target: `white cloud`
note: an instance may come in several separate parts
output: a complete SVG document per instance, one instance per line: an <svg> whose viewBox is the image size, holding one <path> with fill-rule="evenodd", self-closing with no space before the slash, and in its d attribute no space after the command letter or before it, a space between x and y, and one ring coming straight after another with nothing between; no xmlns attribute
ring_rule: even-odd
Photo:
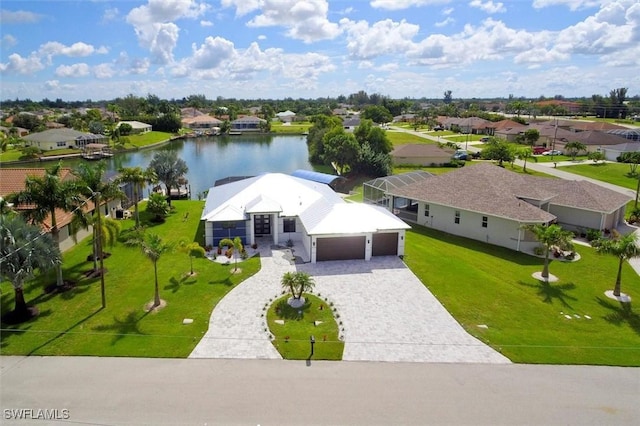
<svg viewBox="0 0 640 426"><path fill-rule="evenodd" d="M113 64L109 63L104 63L93 67L93 73L96 78L101 79L109 79L115 76L116 74Z"/></svg>
<svg viewBox="0 0 640 426"><path fill-rule="evenodd" d="M602 2L598 0L534 0L532 6L538 9L544 8L552 6L565 6L573 11L595 7L601 6Z"/></svg>
<svg viewBox="0 0 640 426"><path fill-rule="evenodd" d="M208 36L200 47L198 47L194 44L192 45L193 55L189 63L193 67L197 69L209 69L216 68L225 61L231 60L235 55L235 49L234 44L230 41L219 37L215 37Z"/></svg>
<svg viewBox="0 0 640 426"><path fill-rule="evenodd" d="M54 92L58 94L63 91L66 92L71 93L77 90L77 86L72 84L62 84L57 80L46 80L42 86L42 90L49 92Z"/></svg>
<svg viewBox="0 0 640 426"><path fill-rule="evenodd" d="M109 8L104 11L102 18L102 22L105 23L111 22L116 20L119 19L119 10L116 8Z"/></svg>
<svg viewBox="0 0 640 426"><path fill-rule="evenodd" d="M389 19L377 22L370 26L368 22L364 21L355 22L344 18L339 22L347 34L347 49L351 57L362 59L367 59L386 54L391 54L404 52L413 44L412 39L417 35L420 28L416 25L408 23L404 20L399 22L395 22Z"/></svg>
<svg viewBox="0 0 640 426"><path fill-rule="evenodd" d="M45 68L38 56L33 53L28 57L23 57L16 53L9 55L7 63L0 63L0 73L5 74L13 74L32 75Z"/></svg>
<svg viewBox="0 0 640 426"><path fill-rule="evenodd" d="M42 19L42 15L33 12L18 10L20 11L13 11L2 9L0 12L0 24L29 23L37 23Z"/></svg>
<svg viewBox="0 0 640 426"><path fill-rule="evenodd" d="M150 65L150 61L146 58L135 58L130 61L128 71L131 74L136 74L138 75L147 73L149 69Z"/></svg>
<svg viewBox="0 0 640 426"><path fill-rule="evenodd" d="M89 66L85 63L76 63L78 64L66 65L61 65L56 68L55 72L55 76L65 78L84 77L90 74L90 70Z"/></svg>
<svg viewBox="0 0 640 426"><path fill-rule="evenodd" d="M226 8L231 7L236 7L236 16L240 17L245 15L256 10L259 10L261 5L261 0L222 0L221 3L222 7Z"/></svg>
<svg viewBox="0 0 640 426"><path fill-rule="evenodd" d="M214 26L213 22L206 20L201 20L200 23L201 26L204 27L210 27Z"/></svg>
<svg viewBox="0 0 640 426"><path fill-rule="evenodd" d="M17 39L13 36L9 34L5 34L0 41L0 47L3 49L7 49L12 47L16 45L17 43Z"/></svg>
<svg viewBox="0 0 640 426"><path fill-rule="evenodd" d="M455 22L455 19L451 18L453 17L448 16L445 20L437 22L434 25L437 27L442 27L446 26Z"/></svg>
<svg viewBox="0 0 640 426"><path fill-rule="evenodd" d="M68 46L58 42L48 42L40 46L38 53L46 57L51 61L52 57L60 55L70 57L85 57L94 54L104 54L108 53L108 49L103 46L96 48L93 46L80 41Z"/></svg>
<svg viewBox="0 0 640 426"><path fill-rule="evenodd" d="M288 28L287 36L309 43L320 40L334 38L341 33L337 24L331 22L327 19L328 9L328 2L325 0L263 0L261 3L261 13L250 20L247 25L251 27L258 27L281 26Z"/></svg>
<svg viewBox="0 0 640 426"><path fill-rule="evenodd" d="M389 10L400 10L407 9L411 7L416 7L425 6L444 3L448 3L448 0L372 0L370 3L371 7Z"/></svg>
<svg viewBox="0 0 640 426"><path fill-rule="evenodd" d="M505 8L503 3L499 2L495 3L491 0L483 2L482 0L472 0L469 4L471 7L480 9L489 14L502 13L506 12L506 8Z"/></svg>
<svg viewBox="0 0 640 426"><path fill-rule="evenodd" d="M173 62L173 51L177 44L179 33L179 28L173 21L183 18L197 18L206 12L209 6L204 3L199 3L193 0L148 0L148 4L131 9L125 20L133 26L141 46L150 50L152 61L158 64L165 64Z"/></svg>
<svg viewBox="0 0 640 426"><path fill-rule="evenodd" d="M442 13L443 15L447 16L451 15L454 11L455 9L452 7L451 7L443 10Z"/></svg>
<svg viewBox="0 0 640 426"><path fill-rule="evenodd" d="M263 34L260 35L256 38L259 40L266 40L267 38L267 36Z"/></svg>

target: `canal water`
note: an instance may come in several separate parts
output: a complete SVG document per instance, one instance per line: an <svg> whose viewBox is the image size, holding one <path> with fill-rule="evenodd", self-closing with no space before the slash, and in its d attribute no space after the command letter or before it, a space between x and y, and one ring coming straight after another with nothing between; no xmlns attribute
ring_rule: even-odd
<svg viewBox="0 0 640 426"><path fill-rule="evenodd" d="M191 188L191 198L196 199L198 195L211 188L216 180L231 176L252 176L268 172L277 172L289 174L298 169L314 170L308 159L308 151L306 143L306 136L298 135L234 135L191 138L173 141L155 148L119 153L106 160L108 171L116 171L120 168L139 166L146 169L156 151L169 150L177 152L179 158L185 160L189 169L186 177ZM17 167L49 167L51 163L47 162L15 165ZM83 159L64 160L64 167L75 167Z"/></svg>

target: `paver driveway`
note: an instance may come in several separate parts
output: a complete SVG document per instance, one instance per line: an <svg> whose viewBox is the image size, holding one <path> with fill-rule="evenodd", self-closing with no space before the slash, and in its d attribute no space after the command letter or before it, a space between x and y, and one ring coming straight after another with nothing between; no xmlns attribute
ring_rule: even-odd
<svg viewBox="0 0 640 426"><path fill-rule="evenodd" d="M261 250L262 270L236 287L218 303L212 314L208 331L189 357L196 358L280 358L264 330L266 326L262 309L267 301L281 292L280 279L285 272L298 270L310 273L316 282L315 292L335 303L343 323L345 340L344 360L437 362L509 363L508 359L473 337L464 330L398 257L379 257L367 262L361 260L324 262L312 264L291 265L289 250L271 250L266 248Z"/></svg>

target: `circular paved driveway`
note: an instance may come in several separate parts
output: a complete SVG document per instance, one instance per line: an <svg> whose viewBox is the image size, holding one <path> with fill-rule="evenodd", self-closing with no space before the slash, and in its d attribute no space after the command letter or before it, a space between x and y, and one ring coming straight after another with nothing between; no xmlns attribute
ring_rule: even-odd
<svg viewBox="0 0 640 426"><path fill-rule="evenodd" d="M262 309L269 299L281 293L280 279L285 272L298 270L311 274L316 284L315 291L333 302L343 323L345 342L343 360L434 362L510 363L508 359L467 333L398 257L379 257L367 262L363 260L323 262L313 264L291 265L289 251L262 249L261 254L262 268L257 274L240 284L219 302L212 313L209 329L189 357L198 358L280 358L264 330L266 326Z"/></svg>

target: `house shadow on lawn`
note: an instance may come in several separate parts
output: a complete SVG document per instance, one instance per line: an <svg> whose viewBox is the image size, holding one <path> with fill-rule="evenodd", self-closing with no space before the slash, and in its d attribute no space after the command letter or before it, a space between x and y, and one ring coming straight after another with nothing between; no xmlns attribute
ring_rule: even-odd
<svg viewBox="0 0 640 426"><path fill-rule="evenodd" d="M145 311L142 315L137 311L132 310L127 314L125 318L121 320L114 316L112 324L104 325L100 325L93 327L93 330L103 332L108 332L113 335L113 339L111 343L112 346L128 335L136 335L140 336L145 334L139 329L139 322L145 318L151 311Z"/></svg>
<svg viewBox="0 0 640 426"><path fill-rule="evenodd" d="M627 323L633 331L640 336L640 314L633 311L631 303L616 302L605 299L601 297L597 297L596 300L599 305L611 311L603 317L607 322L619 326Z"/></svg>
<svg viewBox="0 0 640 426"><path fill-rule="evenodd" d="M538 289L537 294L544 303L553 304L555 299L567 308L573 308L566 300L575 301L579 300L566 292L576 289L576 285L572 283L555 284L543 281L537 281L534 284L520 280L518 284L529 288Z"/></svg>

